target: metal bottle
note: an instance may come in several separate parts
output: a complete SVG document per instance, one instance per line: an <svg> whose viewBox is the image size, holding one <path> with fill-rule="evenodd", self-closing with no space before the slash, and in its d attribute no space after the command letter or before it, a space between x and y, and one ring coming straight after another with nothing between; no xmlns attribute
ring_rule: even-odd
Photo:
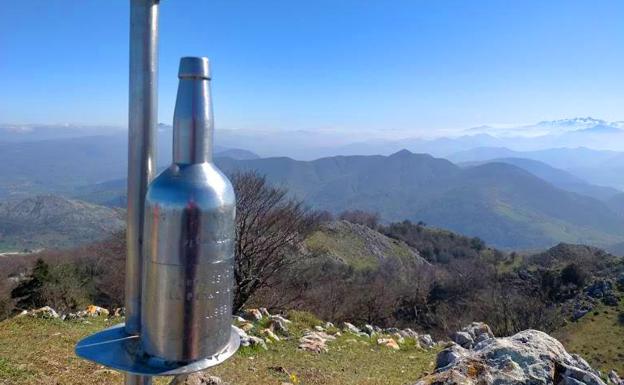
<svg viewBox="0 0 624 385"><path fill-rule="evenodd" d="M212 162L214 128L210 88L210 71L208 58L186 57L181 59L179 70L179 84L173 122L173 164L153 180L148 189L145 202L142 285L141 344L144 353L156 360L171 362L190 362L217 354L226 348L230 339L233 280L234 250L235 196L230 181Z"/></svg>

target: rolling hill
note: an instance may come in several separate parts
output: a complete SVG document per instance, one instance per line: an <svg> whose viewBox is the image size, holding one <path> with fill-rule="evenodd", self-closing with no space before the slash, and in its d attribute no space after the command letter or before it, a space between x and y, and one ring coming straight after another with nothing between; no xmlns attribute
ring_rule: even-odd
<svg viewBox="0 0 624 385"><path fill-rule="evenodd" d="M469 162L461 163L462 166L474 166L494 162L510 164L525 170L561 189L592 197L606 201L610 200L622 192L614 188L594 185L586 182L582 179L573 175L567 171L553 167L543 162L531 159L510 157L512 158L495 158L491 160L480 162Z"/></svg>
<svg viewBox="0 0 624 385"><path fill-rule="evenodd" d="M342 156L323 158L313 161L299 161L284 157L241 160L218 158L215 162L225 171L230 173L241 170L253 170L266 175L271 182L289 189L291 193L314 207L337 213L347 209L359 209L378 212L385 221L420 220L470 236L478 236L496 246L514 248L534 248L551 246L559 242L584 243L605 246L624 241L624 219L600 200L561 189L516 166L505 163L490 163L468 168L462 168L446 160L404 150L389 156ZM126 182L119 180L93 188L80 197L87 200L104 197L109 201L118 201Z"/></svg>
<svg viewBox="0 0 624 385"><path fill-rule="evenodd" d="M403 150L389 156L338 156L309 161L299 161L284 157L252 159L217 158L216 162L221 169L229 173L241 170L253 170L266 175L271 182L289 189L292 194L315 208L337 213L347 209L359 209L378 212L385 221L400 221L406 219L421 221L470 236L477 236L498 247L513 248L533 248L548 247L560 242L585 243L605 247L624 242L624 216L617 213L606 203L594 198L564 190L512 164L497 162L462 168L448 161L425 154L416 154ZM94 185L79 192L80 199L114 206L123 204L124 179Z"/></svg>
<svg viewBox="0 0 624 385"><path fill-rule="evenodd" d="M13 250L61 247L67 247L87 243L105 238L125 227L125 217L123 211L79 201L66 199L61 197L48 195L0 204L0 250Z"/></svg>
<svg viewBox="0 0 624 385"><path fill-rule="evenodd" d="M553 148L531 151L516 151L503 147L476 147L471 149L458 152L445 157L454 162L481 162L504 158L519 158L535 160L565 171L589 183L602 186L607 186L618 189L624 189L624 180L621 176L624 171L624 153L616 151L598 150L584 147L566 148Z"/></svg>
<svg viewBox="0 0 624 385"><path fill-rule="evenodd" d="M499 247L528 248L550 246L561 241L604 245L620 242L624 234L624 219L599 200L562 190L522 169L506 163L494 163L463 169L446 160L403 150L390 156L365 156L331 157L309 162L297 161L287 158L270 158L246 161L220 159L219 166L227 172L238 170L256 170L273 182L286 187L295 195L317 208L336 212L355 208L379 212L385 221L399 221L404 219L419 220L471 236L478 236Z"/></svg>

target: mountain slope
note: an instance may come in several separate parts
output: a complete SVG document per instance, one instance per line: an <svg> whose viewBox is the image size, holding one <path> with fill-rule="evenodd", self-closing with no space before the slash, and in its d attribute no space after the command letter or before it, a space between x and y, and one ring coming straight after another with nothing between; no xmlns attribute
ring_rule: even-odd
<svg viewBox="0 0 624 385"><path fill-rule="evenodd" d="M616 215L603 203L594 199L561 190L519 168L501 163L492 163L467 169L449 190L440 195L417 213L426 221L465 234L478 236L489 242L499 246L520 248L551 245L555 240L569 242L597 244L609 244L620 238L618 231L624 230L622 219Z"/></svg>
<svg viewBox="0 0 624 385"><path fill-rule="evenodd" d="M376 268L385 260L391 259L402 265L419 265L428 263L417 251L401 241L393 239L363 225L351 223L346 221L336 221L323 224L320 228L308 237L305 242L307 249L348 265L357 269Z"/></svg>
<svg viewBox="0 0 624 385"><path fill-rule="evenodd" d="M513 165L527 171L541 179L542 179L561 189L592 197L606 201L621 193L622 192L614 188L592 185L566 171L550 166L546 163L531 159L521 158L515 158L497 158L483 162L469 162L461 164L463 166L473 166L491 162L505 163Z"/></svg>
<svg viewBox="0 0 624 385"><path fill-rule="evenodd" d="M253 169L268 176L271 181L286 186L296 195L316 207L336 212L354 208L379 212L385 220L396 221L405 219L420 220L471 236L478 236L495 245L506 247L536 247L549 246L559 242L584 242L601 245L614 243L622 239L624 232L624 220L598 200L561 190L527 172L509 164L496 163L463 169L445 160L425 155L402 151L387 157L375 156L332 157L309 162L296 161L285 158L272 158L255 161L222 161L219 166L230 172L239 169Z"/></svg>
<svg viewBox="0 0 624 385"><path fill-rule="evenodd" d="M71 200L56 196L39 196L32 198L0 204L0 248L12 250L28 248L30 249L42 247L66 247L86 243L104 238L115 232L123 229L125 225L125 219L122 211L75 200Z"/></svg>
<svg viewBox="0 0 624 385"><path fill-rule="evenodd" d="M596 150L584 147L568 148L555 148L533 151L515 151L502 147L477 147L472 149L455 153L446 157L455 162L477 162L490 161L501 158L520 158L536 160L566 171L582 179L588 183L620 189L624 189L624 180L621 176L624 171L624 154L616 151Z"/></svg>
<svg viewBox="0 0 624 385"><path fill-rule="evenodd" d="M491 163L469 168L462 168L446 160L404 150L389 156L338 156L306 162L285 158L267 158L247 160L220 158L216 160L219 167L227 173L250 170L265 174L271 182L288 188L291 193L316 208L337 212L349 209L359 209L378 212L385 221L420 220L470 236L477 236L497 246L528 248L551 246L559 242L586 243L602 246L624 241L624 219L599 200L562 190L528 172L510 164ZM125 183L119 180L119 194ZM105 195L109 198L114 194L109 191ZM102 190L91 194L104 194Z"/></svg>

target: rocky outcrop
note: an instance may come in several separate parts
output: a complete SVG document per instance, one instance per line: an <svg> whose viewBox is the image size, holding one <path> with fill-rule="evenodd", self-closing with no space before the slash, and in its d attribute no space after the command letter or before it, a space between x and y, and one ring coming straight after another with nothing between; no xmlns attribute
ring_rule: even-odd
<svg viewBox="0 0 624 385"><path fill-rule="evenodd" d="M454 343L438 354L436 362L436 371L420 380L414 385L483 385L487 384L506 385L518 384L537 385L561 384L566 385L605 385L598 372L591 368L587 362L580 357L567 352L559 341L542 332L534 330L527 330L505 338L494 338L486 324L472 324L461 331L461 341L472 339L474 344L468 349Z"/></svg>
<svg viewBox="0 0 624 385"><path fill-rule="evenodd" d="M570 317L572 321L577 321L586 315L594 311L601 302L607 306L618 307L620 300L620 296L616 288L620 287L624 290L624 285L619 284L620 277L615 279L605 278L598 278L593 280L590 284L585 287L581 293L563 303L562 310L563 314Z"/></svg>
<svg viewBox="0 0 624 385"><path fill-rule="evenodd" d="M355 262L352 256L357 255L357 260L361 261L366 260L368 263L377 264L390 258L395 259L396 263L402 264L407 262L419 265L427 265L430 263L422 257L418 251L408 246L403 242L389 237L379 232L364 225L349 222L344 219L325 223L320 226L320 230L317 236L321 236L324 244L329 243L334 243L335 247L330 250L324 249L323 251L333 259L349 264ZM340 240L340 242L327 242L327 238L332 239Z"/></svg>
<svg viewBox="0 0 624 385"><path fill-rule="evenodd" d="M0 235L7 244L12 244L18 249L35 249L41 247L69 247L104 239L114 233L121 230L125 227L125 219L122 211L110 208L52 195L45 195L25 199L20 201L10 201L0 204Z"/></svg>
<svg viewBox="0 0 624 385"><path fill-rule="evenodd" d="M608 306L618 306L619 302L619 298L614 290L617 283L609 279L596 279L592 284L585 288L585 292L589 297L602 300L602 302Z"/></svg>
<svg viewBox="0 0 624 385"><path fill-rule="evenodd" d="M614 385L624 385L624 379L621 378L615 370L611 370L608 375L609 382Z"/></svg>

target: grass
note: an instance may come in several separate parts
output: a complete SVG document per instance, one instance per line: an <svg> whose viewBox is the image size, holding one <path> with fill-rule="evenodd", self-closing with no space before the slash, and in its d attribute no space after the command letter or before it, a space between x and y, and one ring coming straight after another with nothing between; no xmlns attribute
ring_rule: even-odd
<svg viewBox="0 0 624 385"><path fill-rule="evenodd" d="M619 374L624 374L624 321L618 317L624 317L624 305L621 301L618 307L599 306L576 322L572 322L554 334L564 345L569 352L579 354L589 362L592 367L598 369L604 374L608 373L611 369L615 369Z"/></svg>
<svg viewBox="0 0 624 385"><path fill-rule="evenodd" d="M309 353L297 349L299 338L308 324L317 322L311 316L303 314L293 314L294 323L290 326L292 338L268 345L270 350L251 348L241 348L237 354L225 363L209 370L210 374L218 376L234 385L280 384L288 381L306 385L401 385L413 383L427 371L432 370L437 350L426 351L407 343L399 352L377 345L366 338L356 338L351 335L344 335L329 344L329 352L321 354ZM0 323L0 384L7 385L61 384L65 385L122 384L122 376L116 372L78 358L73 353L74 344L83 337L120 321L101 318L90 318L89 323L36 319L25 317L9 319ZM166 385L170 379L158 378L155 385Z"/></svg>
<svg viewBox="0 0 624 385"><path fill-rule="evenodd" d="M306 239L306 245L312 250L318 251L340 258L343 262L348 264L358 270L373 269L378 267L379 263L378 259L366 250L366 244L364 240L352 234L345 233L335 234L329 234L323 231L316 231Z"/></svg>
<svg viewBox="0 0 624 385"><path fill-rule="evenodd" d="M378 268L380 263L379 257L375 256L369 248L371 242L360 234L348 231L330 231L318 230L309 236L306 240L307 247L322 254L327 254L339 259L350 266L357 270L368 270ZM409 263L413 262L413 254L408 246L401 242L387 238L388 243L384 245L384 254L389 257L396 258L405 263ZM379 235L381 240L386 237Z"/></svg>

